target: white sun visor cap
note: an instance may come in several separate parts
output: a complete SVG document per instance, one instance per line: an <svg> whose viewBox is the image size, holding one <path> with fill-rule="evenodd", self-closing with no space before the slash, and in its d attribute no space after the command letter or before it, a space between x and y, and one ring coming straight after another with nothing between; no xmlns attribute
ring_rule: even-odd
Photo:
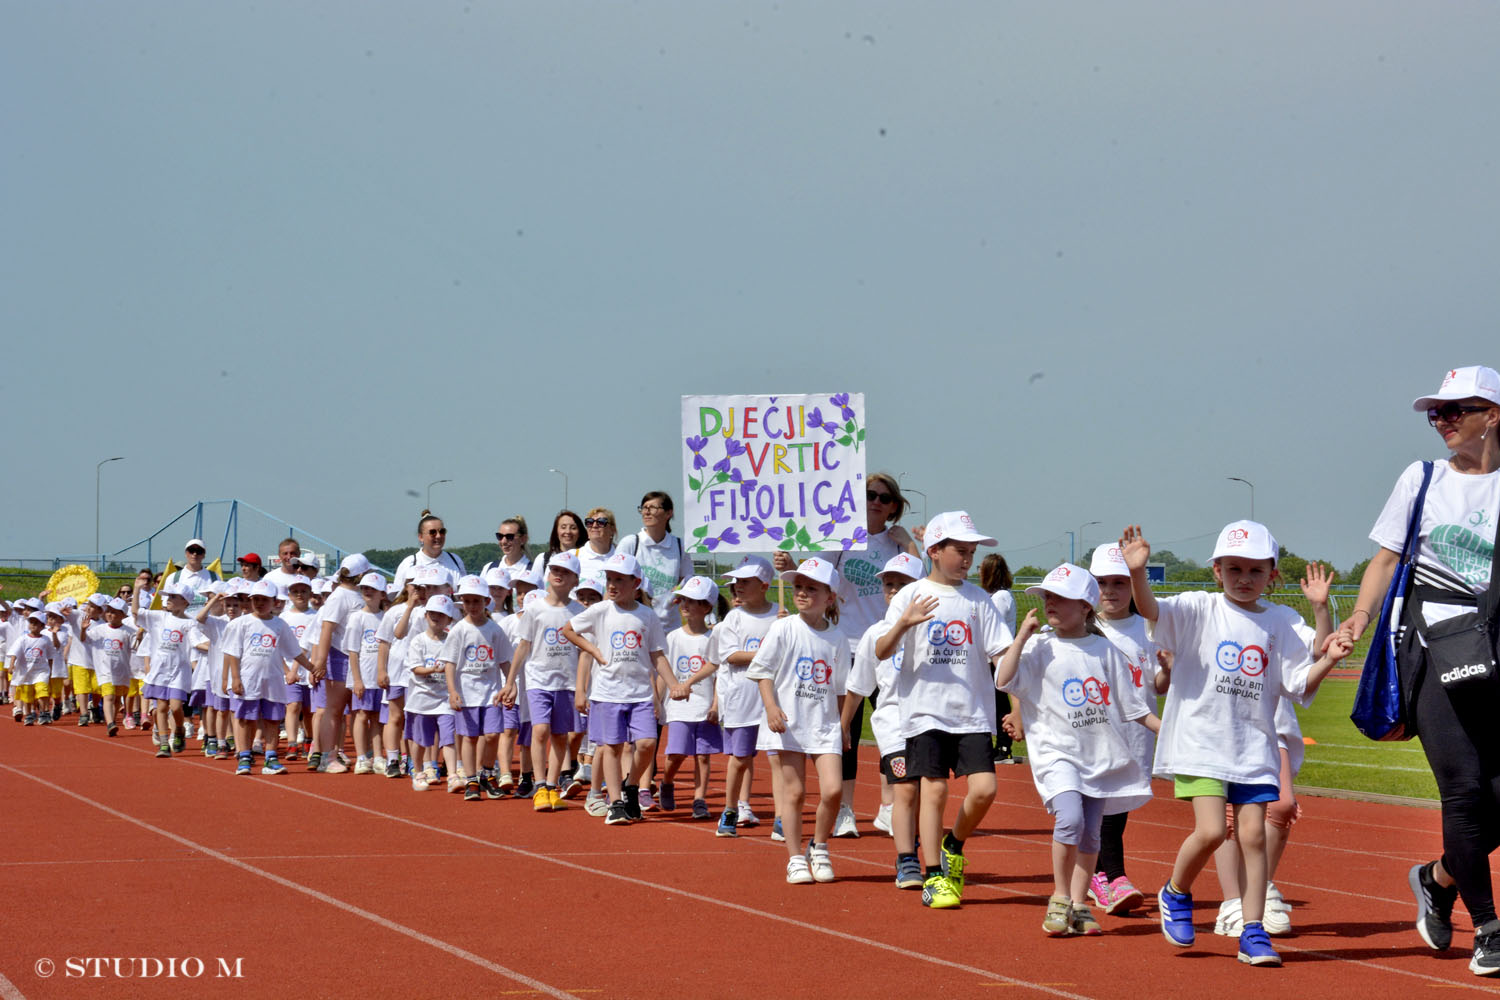
<svg viewBox="0 0 1500 1000"><path fill-rule="evenodd" d="M508 571L500 567L494 567L483 574L483 581L487 587L498 587L508 590L512 589L512 577Z"/></svg>
<svg viewBox="0 0 1500 1000"><path fill-rule="evenodd" d="M1112 543L1096 547L1092 556L1090 570L1091 574L1096 577L1117 576L1130 576L1131 572L1124 558L1120 545Z"/></svg>
<svg viewBox="0 0 1500 1000"><path fill-rule="evenodd" d="M371 570L370 564L365 556L361 553L354 553L345 557L340 564L340 570L348 577L362 577Z"/></svg>
<svg viewBox="0 0 1500 1000"><path fill-rule="evenodd" d="M921 580L925 573L924 565L920 559L908 553L899 553L887 562L878 575L882 577L887 574L895 574L907 577L913 580Z"/></svg>
<svg viewBox="0 0 1500 1000"><path fill-rule="evenodd" d="M439 613L456 620L459 616L456 608L451 598L445 595L436 595L429 598L424 607L424 613Z"/></svg>
<svg viewBox="0 0 1500 1000"><path fill-rule="evenodd" d="M717 585L710 579L700 576L693 576L684 581L678 588L673 591L674 595L692 600L707 601L712 601L718 592Z"/></svg>
<svg viewBox="0 0 1500 1000"><path fill-rule="evenodd" d="M725 573L726 578L739 579L756 578L768 584L775 578L775 572L770 562L763 557L746 555L737 566Z"/></svg>
<svg viewBox="0 0 1500 1000"><path fill-rule="evenodd" d="M1470 366L1447 371L1436 395L1420 397L1413 402L1413 410L1422 411L1447 401L1477 398L1500 404L1500 374L1495 369L1483 366Z"/></svg>
<svg viewBox="0 0 1500 1000"><path fill-rule="evenodd" d="M250 590L250 597L268 597L275 599L279 597L279 589L274 582L267 580L261 580L254 583Z"/></svg>
<svg viewBox="0 0 1500 1000"><path fill-rule="evenodd" d="M163 597L172 596L178 596L182 597L190 603L195 596L192 588L180 582L175 581L162 586L161 593Z"/></svg>
<svg viewBox="0 0 1500 1000"><path fill-rule="evenodd" d="M1070 563L1063 563L1048 573L1041 583L1027 588L1025 593L1029 595L1052 593L1065 598L1086 601L1093 607L1097 607L1100 595L1099 586L1093 575L1080 567Z"/></svg>
<svg viewBox="0 0 1500 1000"><path fill-rule="evenodd" d="M581 562L573 552L557 552L547 562L547 567L549 571L554 568L565 569L577 575L581 574Z"/></svg>
<svg viewBox="0 0 1500 1000"><path fill-rule="evenodd" d="M1260 523L1248 520L1241 520L1230 523L1220 533L1210 561L1230 556L1254 560L1269 559L1275 564L1279 559L1279 545L1266 527Z"/></svg>
<svg viewBox="0 0 1500 1000"><path fill-rule="evenodd" d="M607 573L611 572L633 577L639 580L642 576L637 559L628 553L617 552L602 564L602 570Z"/></svg>
<svg viewBox="0 0 1500 1000"><path fill-rule="evenodd" d="M381 574L374 572L366 572L359 580L358 586L362 588L366 587L382 591L386 588L387 582Z"/></svg>
<svg viewBox="0 0 1500 1000"><path fill-rule="evenodd" d="M793 570L784 571L780 574L781 578L790 581L796 576L800 575L824 584L836 592L840 588L841 580L839 572L830 562L816 557L812 557L803 561Z"/></svg>
<svg viewBox="0 0 1500 1000"><path fill-rule="evenodd" d="M489 601L490 595L488 587L479 576L465 576L460 581L456 592L457 596L477 596Z"/></svg>
<svg viewBox="0 0 1500 1000"><path fill-rule="evenodd" d="M979 532L969 514L964 511L942 512L931 519L925 529L923 544L928 550L944 541L971 542L987 546L997 545L996 539L986 536Z"/></svg>

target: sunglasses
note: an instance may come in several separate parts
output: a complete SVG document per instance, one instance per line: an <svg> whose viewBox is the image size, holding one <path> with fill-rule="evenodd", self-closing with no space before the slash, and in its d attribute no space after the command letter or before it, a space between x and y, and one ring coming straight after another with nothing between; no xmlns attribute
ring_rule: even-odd
<svg viewBox="0 0 1500 1000"><path fill-rule="evenodd" d="M206 550L196 546L185 549L186 553L201 555L206 554Z"/></svg>
<svg viewBox="0 0 1500 1000"><path fill-rule="evenodd" d="M892 504L897 501L897 497L890 493L885 492L867 491L866 496L867 502L878 502L882 504Z"/></svg>
<svg viewBox="0 0 1500 1000"><path fill-rule="evenodd" d="M611 525L612 521L606 518L587 518L583 521L586 527L607 527Z"/></svg>
<svg viewBox="0 0 1500 1000"><path fill-rule="evenodd" d="M426 534L430 536L446 536L447 532L446 528L441 529L427 529Z"/></svg>
<svg viewBox="0 0 1500 1000"><path fill-rule="evenodd" d="M495 537L500 541L510 541L519 537L519 533L515 532L505 533L496 532Z"/></svg>
<svg viewBox="0 0 1500 1000"><path fill-rule="evenodd" d="M1433 426L1440 422L1452 424L1458 422L1465 414L1483 412L1491 407L1476 405L1464 405L1454 402L1449 402L1436 407L1429 407L1426 412L1429 424Z"/></svg>

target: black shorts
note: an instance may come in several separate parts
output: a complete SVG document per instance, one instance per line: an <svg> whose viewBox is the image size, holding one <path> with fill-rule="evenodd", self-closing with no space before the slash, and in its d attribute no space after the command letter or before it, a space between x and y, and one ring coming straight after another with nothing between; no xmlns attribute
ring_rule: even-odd
<svg viewBox="0 0 1500 1000"><path fill-rule="evenodd" d="M905 750L901 750L890 754L883 755L880 760L880 772L886 777L889 784L896 784L910 782L917 780L916 776L909 773L907 766Z"/></svg>
<svg viewBox="0 0 1500 1000"><path fill-rule="evenodd" d="M930 730L908 738L905 755L908 775L912 777L946 779L951 775L957 777L983 772L994 774L992 736L988 733L971 733L957 734L936 730Z"/></svg>

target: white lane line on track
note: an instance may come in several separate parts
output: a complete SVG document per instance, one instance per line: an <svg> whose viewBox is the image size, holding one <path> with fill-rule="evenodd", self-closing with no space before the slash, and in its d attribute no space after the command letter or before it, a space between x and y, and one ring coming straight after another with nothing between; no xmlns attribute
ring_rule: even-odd
<svg viewBox="0 0 1500 1000"><path fill-rule="evenodd" d="M20 991L9 979L0 974L0 1000L26 1000L25 996Z"/></svg>
<svg viewBox="0 0 1500 1000"><path fill-rule="evenodd" d="M0 771L6 771L81 802L117 819L134 825L217 860L302 894L452 955L559 1000L577 1000L576 996L493 962L478 955L422 932L372 913L354 905L252 865L110 807L48 781L4 764L0 764Z"/></svg>

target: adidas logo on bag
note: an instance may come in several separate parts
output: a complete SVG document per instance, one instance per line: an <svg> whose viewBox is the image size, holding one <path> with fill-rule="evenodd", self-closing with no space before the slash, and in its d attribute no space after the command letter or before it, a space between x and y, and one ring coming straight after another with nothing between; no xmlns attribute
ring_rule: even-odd
<svg viewBox="0 0 1500 1000"><path fill-rule="evenodd" d="M1440 683L1449 684L1462 680L1478 676L1488 675L1489 667L1483 664L1471 664L1454 668L1440 675Z"/></svg>

